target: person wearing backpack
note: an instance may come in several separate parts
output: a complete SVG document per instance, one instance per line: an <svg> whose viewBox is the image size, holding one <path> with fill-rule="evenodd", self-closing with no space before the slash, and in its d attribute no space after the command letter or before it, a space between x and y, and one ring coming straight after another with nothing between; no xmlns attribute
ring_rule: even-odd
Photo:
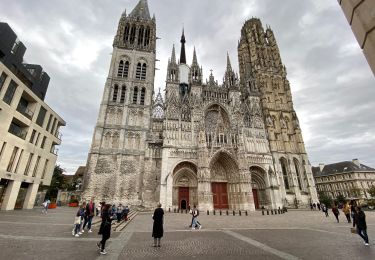
<svg viewBox="0 0 375 260"><path fill-rule="evenodd" d="M193 217L192 224L192 230L197 229L195 228L201 229L202 225L199 223L198 219L197 219L199 215L199 211L196 207L196 205L194 205L193 208L192 213Z"/></svg>

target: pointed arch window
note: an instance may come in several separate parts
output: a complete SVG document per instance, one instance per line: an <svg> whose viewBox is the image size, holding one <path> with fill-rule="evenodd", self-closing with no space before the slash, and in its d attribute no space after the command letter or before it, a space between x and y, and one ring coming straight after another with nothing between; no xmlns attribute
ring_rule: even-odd
<svg viewBox="0 0 375 260"><path fill-rule="evenodd" d="M124 42L127 42L129 40L130 26L131 25L127 24L125 25L124 34Z"/></svg>
<svg viewBox="0 0 375 260"><path fill-rule="evenodd" d="M144 46L148 46L150 41L150 28L148 27L146 27L144 41Z"/></svg>
<svg viewBox="0 0 375 260"><path fill-rule="evenodd" d="M141 25L138 32L138 45L141 46L143 45L144 33L145 29L144 31L144 27L145 26Z"/></svg>
<svg viewBox="0 0 375 260"><path fill-rule="evenodd" d="M142 88L140 98L140 105L144 105L145 97L146 89L144 88Z"/></svg>
<svg viewBox="0 0 375 260"><path fill-rule="evenodd" d="M114 102L118 101L117 100L118 92L118 86L116 85L115 84L112 98L113 103Z"/></svg>
<svg viewBox="0 0 375 260"><path fill-rule="evenodd" d="M138 87L134 87L133 96L133 104L137 104L138 96Z"/></svg>
<svg viewBox="0 0 375 260"><path fill-rule="evenodd" d="M130 36L129 40L130 44L134 44L136 32L136 28L135 25L132 25L130 31Z"/></svg>
<svg viewBox="0 0 375 260"><path fill-rule="evenodd" d="M121 60L118 67L118 71L117 76L120 77L126 78L128 77L129 67L129 61L125 61Z"/></svg>
<svg viewBox="0 0 375 260"><path fill-rule="evenodd" d="M123 84L121 92L120 103L124 103L125 101L126 90L126 86L124 85Z"/></svg>
<svg viewBox="0 0 375 260"><path fill-rule="evenodd" d="M146 73L147 67L146 63L140 64L142 63L138 63L137 65L136 74L136 79L145 80L146 78Z"/></svg>
<svg viewBox="0 0 375 260"><path fill-rule="evenodd" d="M290 189L289 183L287 170L285 162L285 159L281 159L280 161L282 170L283 177L285 189L287 190Z"/></svg>
<svg viewBox="0 0 375 260"><path fill-rule="evenodd" d="M142 66L141 76L141 80L145 80L146 78L146 71L147 65L144 63Z"/></svg>

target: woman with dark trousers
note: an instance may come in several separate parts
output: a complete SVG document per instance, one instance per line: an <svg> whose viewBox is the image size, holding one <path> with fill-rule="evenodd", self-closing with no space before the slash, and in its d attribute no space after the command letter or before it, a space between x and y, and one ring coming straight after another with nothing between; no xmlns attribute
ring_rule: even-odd
<svg viewBox="0 0 375 260"><path fill-rule="evenodd" d="M157 206L157 207L154 212L153 217L154 222L153 225L152 237L154 238L154 247L160 247L160 241L163 236L163 218L164 212L162 208L160 202Z"/></svg>
<svg viewBox="0 0 375 260"><path fill-rule="evenodd" d="M102 220L98 235L102 235L102 240L99 242L97 244L98 249L101 249L100 254L104 254L103 255L107 254L105 247L106 241L110 238L111 228L111 223L112 219L111 212L111 205L109 204L107 204L102 207Z"/></svg>

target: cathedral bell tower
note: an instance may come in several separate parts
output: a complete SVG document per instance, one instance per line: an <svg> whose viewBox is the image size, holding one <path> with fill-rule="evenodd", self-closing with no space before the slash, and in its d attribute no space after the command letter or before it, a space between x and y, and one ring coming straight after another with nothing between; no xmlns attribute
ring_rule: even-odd
<svg viewBox="0 0 375 260"><path fill-rule="evenodd" d="M87 199L94 195L96 201L126 202L130 205L142 205L142 197L146 133L150 123L152 99L155 73L156 29L155 17L150 16L147 0L140 0L133 10L128 15L125 10L121 16L113 43L113 50L108 77L106 81L98 118L94 133L91 147L88 157L84 196Z"/></svg>

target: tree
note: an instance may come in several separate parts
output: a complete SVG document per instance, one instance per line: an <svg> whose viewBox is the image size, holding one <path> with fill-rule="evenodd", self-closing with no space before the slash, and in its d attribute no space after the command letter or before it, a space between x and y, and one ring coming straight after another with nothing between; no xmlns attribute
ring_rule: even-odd
<svg viewBox="0 0 375 260"><path fill-rule="evenodd" d="M335 202L341 203L339 204L344 204L346 201L346 197L344 195L340 194L336 197Z"/></svg>
<svg viewBox="0 0 375 260"><path fill-rule="evenodd" d="M375 199L375 185L372 185L367 191L373 199L374 197Z"/></svg>
<svg viewBox="0 0 375 260"><path fill-rule="evenodd" d="M48 189L45 197L51 199L55 199L57 198L58 190L62 188L64 185L64 179L63 174L64 170L58 165L56 165L53 173L50 186L48 186Z"/></svg>
<svg viewBox="0 0 375 260"><path fill-rule="evenodd" d="M355 187L351 188L349 192L352 198L353 197L359 197L361 194L361 189L357 188L358 187Z"/></svg>
<svg viewBox="0 0 375 260"><path fill-rule="evenodd" d="M332 198L323 192L319 192L318 196L319 198L319 200L321 204L325 204L328 208L329 207L333 204L333 202Z"/></svg>

